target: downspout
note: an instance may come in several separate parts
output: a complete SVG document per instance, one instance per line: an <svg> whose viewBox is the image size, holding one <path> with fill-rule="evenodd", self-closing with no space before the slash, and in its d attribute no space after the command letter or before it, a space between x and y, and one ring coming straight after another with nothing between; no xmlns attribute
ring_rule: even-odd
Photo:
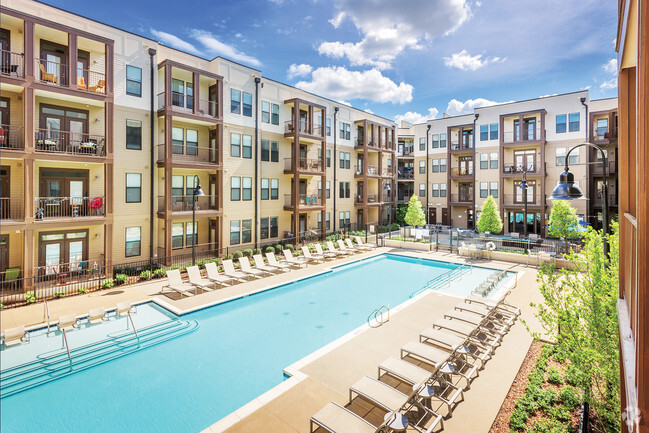
<svg viewBox="0 0 649 433"><path fill-rule="evenodd" d="M339 107L334 107L333 127L332 125L333 133L334 143L332 159L334 172L333 179L333 186L332 184L334 194L333 195L333 214L332 216L333 230L331 231L336 232L336 198L337 194L336 179L336 171L338 162L336 154L336 147L337 139L336 141L337 131L337 124L336 126L337 112L339 111ZM322 223L326 225L326 222Z"/></svg>
<svg viewBox="0 0 649 433"><path fill-rule="evenodd" d="M152 48L149 48L148 53L150 57L150 77L151 81L150 94L150 163L150 227L150 246L149 251L150 261L150 265L153 265L154 249L154 194L155 172L155 156L154 123L155 119L154 98L154 76L155 72L154 61L154 57L156 54L156 50Z"/></svg>
<svg viewBox="0 0 649 433"><path fill-rule="evenodd" d="M255 248L258 248L258 238L259 224L258 211L259 189L259 181L258 177L259 165L259 142L258 138L259 126L259 84L262 82L260 77L254 77L255 87L255 155L254 159L255 167L255 194L254 217L255 225L254 238Z"/></svg>
<svg viewBox="0 0 649 433"><path fill-rule="evenodd" d="M429 216L429 134L432 125L428 123L427 127L426 138L426 160L425 164L426 178L426 185L425 189L426 197L426 211L425 209L426 214L425 223L428 224Z"/></svg>
<svg viewBox="0 0 649 433"><path fill-rule="evenodd" d="M472 167L473 176L472 174L473 186L473 199L471 211L473 212L473 228L474 232L477 224L476 217L476 181L476 165L475 167L476 157L477 137L476 123L479 117L480 113L474 113L473 130L473 152L472 161L473 169Z"/></svg>

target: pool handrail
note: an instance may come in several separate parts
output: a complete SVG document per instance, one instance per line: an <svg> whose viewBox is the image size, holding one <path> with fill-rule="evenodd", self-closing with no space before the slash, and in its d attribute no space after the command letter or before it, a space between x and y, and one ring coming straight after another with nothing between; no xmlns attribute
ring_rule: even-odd
<svg viewBox="0 0 649 433"><path fill-rule="evenodd" d="M72 362L70 352L65 329L61 329L64 343L66 348L67 354L67 356L69 360L69 370L72 371Z"/></svg>
<svg viewBox="0 0 649 433"><path fill-rule="evenodd" d="M130 311L128 311L127 314L128 318L130 321L132 328L133 326L133 331L138 343L138 346L136 347L140 348L140 339L134 324ZM127 328L128 326L128 321L127 323Z"/></svg>

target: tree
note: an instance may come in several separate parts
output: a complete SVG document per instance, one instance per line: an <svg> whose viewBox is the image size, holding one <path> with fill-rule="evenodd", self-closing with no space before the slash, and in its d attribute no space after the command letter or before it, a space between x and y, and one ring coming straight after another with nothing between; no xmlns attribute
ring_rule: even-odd
<svg viewBox="0 0 649 433"><path fill-rule="evenodd" d="M568 239L578 237L582 234L578 231L579 225L579 219L576 213L576 209L571 206L567 200L554 200L549 221L549 235L561 238L565 238L565 253L568 254Z"/></svg>
<svg viewBox="0 0 649 433"><path fill-rule="evenodd" d="M408 205L408 204L401 202L397 204L396 216L396 220L399 225L402 226L406 225L405 221L405 217L407 213Z"/></svg>
<svg viewBox="0 0 649 433"><path fill-rule="evenodd" d="M498 234L502 231L503 223L493 196L489 195L482 206L480 216L478 220L478 228L479 232L489 232L493 234Z"/></svg>
<svg viewBox="0 0 649 433"><path fill-rule="evenodd" d="M584 392L585 399L597 413L596 422L601 423L595 431L620 432L620 410L619 343L618 322L616 308L619 286L618 274L619 242L618 225L615 221L612 225L612 234L608 236L610 250L608 258L603 251L603 240L601 231L589 229L585 236L585 245L580 253L570 252L566 259L572 266L555 273L554 265L543 266L537 277L544 300L541 304L530 304L538 310L535 314L545 331L544 339L550 338L556 342L558 351L569 360L572 379ZM536 332L535 338L542 337Z"/></svg>
<svg viewBox="0 0 649 433"><path fill-rule="evenodd" d="M423 211L421 203L417 197L413 194L409 202L408 209L405 216L404 220L407 225L415 226L424 225L425 223L425 215Z"/></svg>

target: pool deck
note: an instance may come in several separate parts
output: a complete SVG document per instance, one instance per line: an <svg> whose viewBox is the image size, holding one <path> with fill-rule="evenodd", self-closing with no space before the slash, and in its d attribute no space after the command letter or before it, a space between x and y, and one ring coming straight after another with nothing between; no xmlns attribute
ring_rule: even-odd
<svg viewBox="0 0 649 433"><path fill-rule="evenodd" d="M211 426L204 432L310 432L309 418L329 402L348 403L348 387L365 375L376 377L378 364L389 356L399 356L399 348L409 341L418 339L419 332L428 327L462 299L456 297L434 293L427 293L392 312L388 322L377 328L362 327L291 366L285 366L294 376ZM378 248L373 251L268 277L181 299L177 293L162 294L163 280L112 289L48 302L52 323L61 315L70 314L83 315L95 307L114 308L118 302L140 303L152 300L179 314L190 312L322 272L331 267L387 252L432 259L519 271L518 285L508 297L507 301L521 309L521 316L532 330L542 332L529 303L543 301L535 277L538 268L504 262L480 260L470 261L453 254L438 252L420 252L398 249ZM504 338L502 344L464 395L465 400L454 409L452 417L445 419L444 431L461 433L488 432L533 339L519 319ZM32 327L46 322L43 303L0 311L0 326L2 330L22 325Z"/></svg>

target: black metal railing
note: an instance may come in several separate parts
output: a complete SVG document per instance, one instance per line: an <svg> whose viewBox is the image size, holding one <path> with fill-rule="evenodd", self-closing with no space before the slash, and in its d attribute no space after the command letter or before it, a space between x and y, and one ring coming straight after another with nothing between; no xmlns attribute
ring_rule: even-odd
<svg viewBox="0 0 649 433"><path fill-rule="evenodd" d="M22 220L24 217L24 197L2 197L0 200L0 220Z"/></svg>
<svg viewBox="0 0 649 433"><path fill-rule="evenodd" d="M81 133L66 131L42 129L35 130L35 150L39 152L48 152L87 156L106 156L105 141L105 137L100 135Z"/></svg>
<svg viewBox="0 0 649 433"><path fill-rule="evenodd" d="M5 50L0 50L0 74L8 76L14 76L18 78L25 78L24 61L24 53L18 53Z"/></svg>
<svg viewBox="0 0 649 433"><path fill-rule="evenodd" d="M95 197L35 197L34 216L36 220L46 220L60 218L75 218L105 216L105 199L102 195Z"/></svg>
<svg viewBox="0 0 649 433"><path fill-rule="evenodd" d="M4 149L15 150L24 150L25 147L24 142L24 127L12 125L2 124L0 127L0 148Z"/></svg>

